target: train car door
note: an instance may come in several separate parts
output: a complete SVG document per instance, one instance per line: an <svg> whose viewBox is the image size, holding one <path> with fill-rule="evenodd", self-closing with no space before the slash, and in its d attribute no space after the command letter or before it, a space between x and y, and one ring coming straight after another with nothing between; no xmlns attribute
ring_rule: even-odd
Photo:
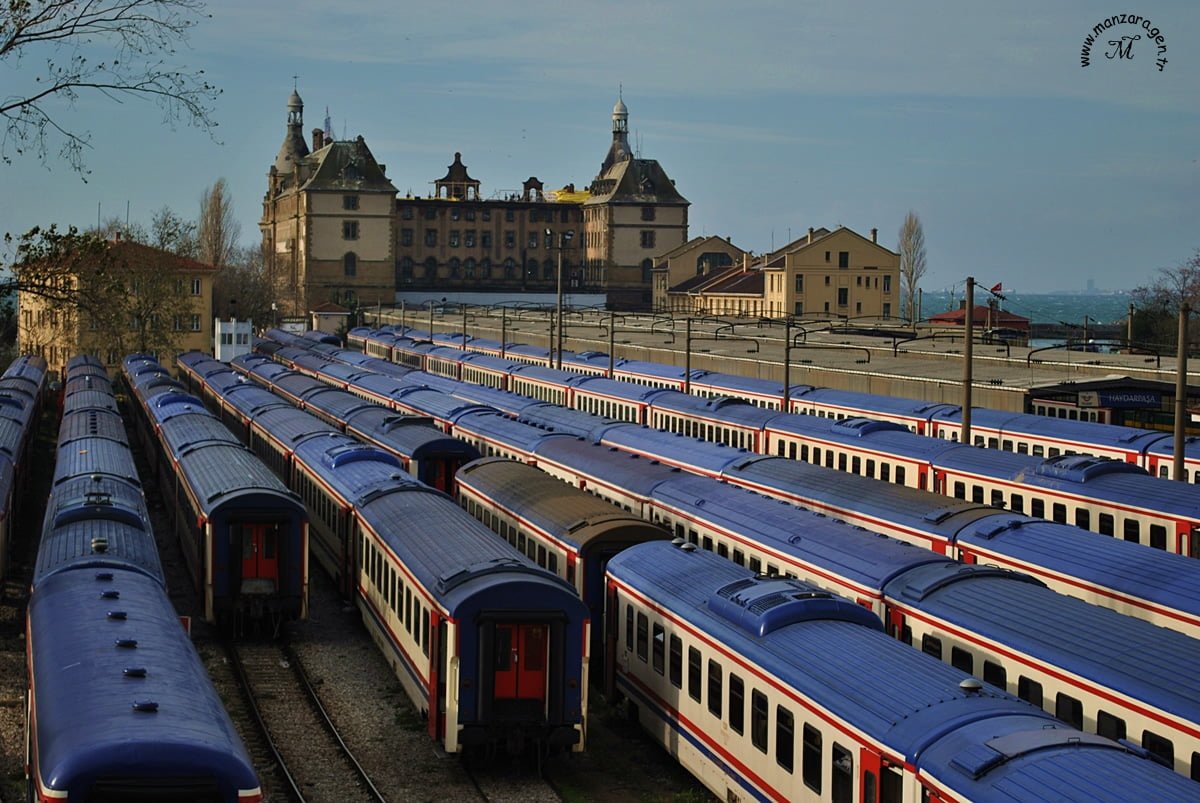
<svg viewBox="0 0 1200 803"><path fill-rule="evenodd" d="M545 706L548 648L548 626L544 624L496 623L494 644L494 704L498 712L540 716Z"/></svg>
<svg viewBox="0 0 1200 803"><path fill-rule="evenodd" d="M444 652L446 641L446 622L436 613L431 611L430 638L430 651L431 659L429 688L433 699L429 700L428 713L428 730L430 737L436 741L441 742L446 732L446 701L447 697L446 680L446 658Z"/></svg>
<svg viewBox="0 0 1200 803"><path fill-rule="evenodd" d="M266 524L254 524L232 525L230 529L235 536L240 532L242 557L241 567L242 593L272 593L278 588L279 573L278 560L278 547L280 526L277 522Z"/></svg>

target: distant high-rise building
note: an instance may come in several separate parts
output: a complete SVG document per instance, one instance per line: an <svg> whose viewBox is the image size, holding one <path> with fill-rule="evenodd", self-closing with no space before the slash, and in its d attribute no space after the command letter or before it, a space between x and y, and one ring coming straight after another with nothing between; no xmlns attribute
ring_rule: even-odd
<svg viewBox="0 0 1200 803"><path fill-rule="evenodd" d="M1096 292L1095 282L1094 279L1088 279L1086 283L1086 291L1088 294L1092 294Z"/></svg>

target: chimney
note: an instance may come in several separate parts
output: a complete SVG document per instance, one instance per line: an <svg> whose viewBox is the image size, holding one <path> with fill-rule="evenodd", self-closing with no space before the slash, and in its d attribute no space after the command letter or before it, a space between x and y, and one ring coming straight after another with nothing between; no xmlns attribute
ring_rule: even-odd
<svg viewBox="0 0 1200 803"><path fill-rule="evenodd" d="M814 228L809 226L808 231L807 240L807 244L811 244L813 240Z"/></svg>
<svg viewBox="0 0 1200 803"><path fill-rule="evenodd" d="M877 228L872 227L871 232L871 239L872 243L877 243Z"/></svg>
<svg viewBox="0 0 1200 803"><path fill-rule="evenodd" d="M314 128L312 131L312 150L315 152L324 147L324 133L322 129L318 128Z"/></svg>

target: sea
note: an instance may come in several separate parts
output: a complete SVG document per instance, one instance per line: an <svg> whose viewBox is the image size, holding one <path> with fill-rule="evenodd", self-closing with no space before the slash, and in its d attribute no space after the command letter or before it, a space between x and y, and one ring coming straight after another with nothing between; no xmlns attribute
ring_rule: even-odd
<svg viewBox="0 0 1200 803"><path fill-rule="evenodd" d="M1125 323L1132 297L1128 292L1114 291L1112 292L1035 294L1014 292L1003 292L1000 308L1030 319L1032 323L1062 323L1083 325L1085 316L1092 322L1107 324ZM922 315L926 318L936 313L958 308L962 300L961 290L953 299L949 293L924 293ZM975 301L976 305L985 304L989 295L986 289L976 288Z"/></svg>

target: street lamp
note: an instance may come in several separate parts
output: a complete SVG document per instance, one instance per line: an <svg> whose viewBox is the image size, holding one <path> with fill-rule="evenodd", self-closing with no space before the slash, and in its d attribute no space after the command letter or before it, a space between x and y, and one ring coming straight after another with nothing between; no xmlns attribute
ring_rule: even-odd
<svg viewBox="0 0 1200 803"><path fill-rule="evenodd" d="M563 279L563 250L572 239L575 231L571 229L561 233L558 241L556 307L557 316L556 359L556 368L561 370L562 364L563 318L563 291L562 287ZM547 227L544 232L548 238L553 238L553 231Z"/></svg>

